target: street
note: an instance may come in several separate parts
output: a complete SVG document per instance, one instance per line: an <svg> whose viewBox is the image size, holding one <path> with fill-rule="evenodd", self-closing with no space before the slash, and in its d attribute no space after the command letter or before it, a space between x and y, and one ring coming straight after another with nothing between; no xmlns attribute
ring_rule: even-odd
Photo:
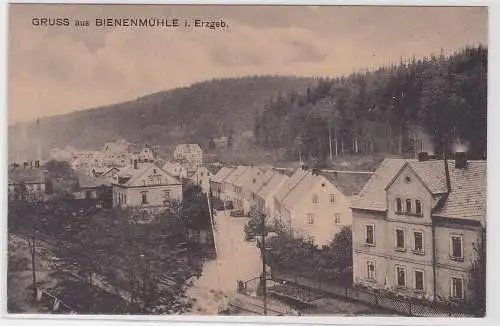
<svg viewBox="0 0 500 326"><path fill-rule="evenodd" d="M262 269L260 253L254 242L246 242L244 239L244 233L243 229L248 219L247 217L233 217L229 216L229 211L218 211L214 216L215 224L215 241L217 249L217 258L204 264L202 276L194 282L193 286L187 290L186 295L194 301L192 314L205 314L210 315L217 314L219 306L227 300L228 296L236 292L238 280L247 280L258 276Z"/></svg>

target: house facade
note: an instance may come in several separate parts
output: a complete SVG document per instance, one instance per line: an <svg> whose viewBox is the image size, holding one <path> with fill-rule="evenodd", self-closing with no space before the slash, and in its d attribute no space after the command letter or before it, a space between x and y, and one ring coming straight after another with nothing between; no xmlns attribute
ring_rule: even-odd
<svg viewBox="0 0 500 326"><path fill-rule="evenodd" d="M274 197L279 188L287 181L289 177L286 174L276 171L269 180L265 181L262 187L257 191L256 198L256 205L259 210L268 216L273 217L275 209L274 201Z"/></svg>
<svg viewBox="0 0 500 326"><path fill-rule="evenodd" d="M198 144L181 144L176 147L174 154L174 158L190 172L196 171L197 168L202 165L203 159L203 152Z"/></svg>
<svg viewBox="0 0 500 326"><path fill-rule="evenodd" d="M212 179L214 176L213 170L208 169L207 167L201 166L192 174L191 178L194 184L199 185L203 193L208 193L210 190L210 183Z"/></svg>
<svg viewBox="0 0 500 326"><path fill-rule="evenodd" d="M128 168L121 171L115 176L113 183L113 206L123 208L139 208L151 211L156 212L168 206L168 202L173 200L182 201L182 185L179 179L172 176L162 169L151 163L145 163L139 164L136 162L133 167Z"/></svg>
<svg viewBox="0 0 500 326"><path fill-rule="evenodd" d="M224 181L227 176L232 173L233 169L232 167L222 167L214 176L210 181L211 191L212 189L212 195L219 199L226 200L227 200L224 194Z"/></svg>
<svg viewBox="0 0 500 326"><path fill-rule="evenodd" d="M296 170L292 176L279 188L275 196L275 217L292 230L294 235L307 238L314 244L320 246L329 244L337 233L345 226L350 226L352 223L352 213L350 209L350 202L348 198L344 196L342 192L323 176L312 170L306 170L304 167Z"/></svg>
<svg viewBox="0 0 500 326"><path fill-rule="evenodd" d="M188 173L186 169L180 164L176 162L171 162L167 161L163 166L163 170L175 177L182 179L184 179L188 177Z"/></svg>
<svg viewBox="0 0 500 326"><path fill-rule="evenodd" d="M30 202L39 202L45 200L46 184L46 175L44 170L39 167L38 161L35 162L25 163L21 166L17 165L10 167L8 173L8 197L9 201L16 200L21 200Z"/></svg>
<svg viewBox="0 0 500 326"><path fill-rule="evenodd" d="M459 154L460 159L454 161L430 160L424 155L418 160L385 159L359 194L352 200L353 220L353 283L371 288L387 290L401 295L431 300L451 299L461 301L471 299L470 286L470 272L474 259L474 244L480 240L485 228L486 204L486 161L467 161Z"/></svg>
<svg viewBox="0 0 500 326"><path fill-rule="evenodd" d="M231 172L231 173L226 176L223 181L223 187L224 191L223 195L224 197L223 199L227 201L232 201L235 207L240 207L241 205L240 199L242 192L242 188L236 184L237 179L251 167L245 166L236 166Z"/></svg>

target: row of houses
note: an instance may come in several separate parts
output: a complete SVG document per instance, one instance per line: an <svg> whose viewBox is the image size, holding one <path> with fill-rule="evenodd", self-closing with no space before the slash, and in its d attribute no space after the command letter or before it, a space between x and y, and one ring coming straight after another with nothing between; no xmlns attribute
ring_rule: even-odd
<svg viewBox="0 0 500 326"><path fill-rule="evenodd" d="M445 299L469 301L474 299L471 278L472 266L478 258L478 247L484 238L486 227L486 161L468 161L464 152L455 154L455 160L438 159L421 152L416 159L386 158L372 174L329 172L308 169L303 166L290 173L264 167L240 166L223 168L211 179L211 189L214 196L226 201L232 201L237 208L247 211L254 207L279 220L293 230L294 234L304 236L319 246L329 243L342 227L348 225L352 227L353 247L353 284L377 290L385 290L400 295L438 301Z"/></svg>
<svg viewBox="0 0 500 326"><path fill-rule="evenodd" d="M265 213L269 217L280 221L298 236L306 237L316 245L328 245L343 226L352 225L352 214L350 208L350 198L353 193L347 193L341 184L357 182L359 191L363 182L353 178L359 178L359 174L352 172L352 176L338 178L338 173L329 173L308 169L303 165L292 173L277 170L271 167L235 166L237 167L224 167L211 179L212 192L215 196L225 201L231 201L237 209L241 209L246 213L255 208Z"/></svg>

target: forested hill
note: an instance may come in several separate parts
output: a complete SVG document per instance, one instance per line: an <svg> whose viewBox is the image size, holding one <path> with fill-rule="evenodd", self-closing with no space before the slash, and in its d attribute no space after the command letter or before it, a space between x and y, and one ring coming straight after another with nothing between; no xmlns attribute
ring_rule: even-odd
<svg viewBox="0 0 500 326"><path fill-rule="evenodd" d="M99 149L107 142L123 138L136 144L155 143L163 147L168 151L179 142L195 141L206 149L210 139L244 131L252 131L255 118L262 110L267 100L276 93L292 90L303 93L309 85L314 85L314 79L307 78L264 76L253 76L249 77L213 80L194 84L189 87L156 93L127 102L53 117L40 119L40 127L43 140L43 151L46 156L51 147L63 148L70 145L76 148ZM9 127L9 155L12 159L19 156L24 157L36 154L36 126L34 122Z"/></svg>
<svg viewBox="0 0 500 326"><path fill-rule="evenodd" d="M413 156L422 149L438 155L442 153L443 143L449 154L460 147L467 148L469 158L481 159L486 157L487 75L487 47L468 47L450 56L439 55L420 59L402 60L400 64L370 72L353 74L347 77L321 80L316 87L309 88L304 94L291 93L278 95L268 101L262 114L255 122L255 134L259 145L269 150L280 148L287 151L288 157L298 157L300 148L304 158L321 162L330 155L329 134L333 139L331 147L333 153L389 153L406 156Z"/></svg>

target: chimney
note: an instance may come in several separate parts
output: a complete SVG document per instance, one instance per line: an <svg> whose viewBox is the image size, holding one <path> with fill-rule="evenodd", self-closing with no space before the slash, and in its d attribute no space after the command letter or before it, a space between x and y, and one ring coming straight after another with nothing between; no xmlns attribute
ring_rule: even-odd
<svg viewBox="0 0 500 326"><path fill-rule="evenodd" d="M137 160L134 160L134 169L138 169L138 164Z"/></svg>
<svg viewBox="0 0 500 326"><path fill-rule="evenodd" d="M423 162L429 160L429 154L426 152L422 152L418 153L418 160L419 162Z"/></svg>
<svg viewBox="0 0 500 326"><path fill-rule="evenodd" d="M466 153L464 152L456 152L455 155L455 168L458 169L465 169L467 166L467 162Z"/></svg>

